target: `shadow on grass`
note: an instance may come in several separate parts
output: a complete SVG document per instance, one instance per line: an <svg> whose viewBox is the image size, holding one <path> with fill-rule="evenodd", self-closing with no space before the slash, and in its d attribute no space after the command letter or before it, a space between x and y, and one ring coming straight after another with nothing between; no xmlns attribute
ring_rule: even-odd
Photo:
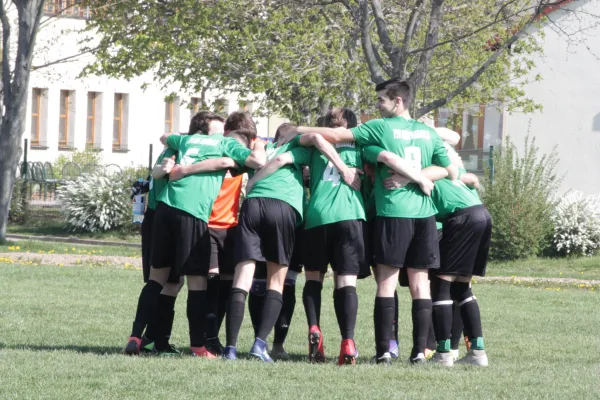
<svg viewBox="0 0 600 400"><path fill-rule="evenodd" d="M71 351L81 353L85 353L101 355L123 354L123 347L90 346L66 345L59 345L55 346L47 345L33 345L25 344L7 345L0 342L0 350L8 350L41 351Z"/></svg>

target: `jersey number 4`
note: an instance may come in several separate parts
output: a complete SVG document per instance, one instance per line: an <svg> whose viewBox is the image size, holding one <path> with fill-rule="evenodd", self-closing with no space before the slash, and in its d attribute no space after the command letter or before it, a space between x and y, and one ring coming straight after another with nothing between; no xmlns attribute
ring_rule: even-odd
<svg viewBox="0 0 600 400"><path fill-rule="evenodd" d="M341 178L341 176L339 172L336 167L335 167L331 161L329 161L323 175L323 181L331 181L334 186L335 186L339 185Z"/></svg>

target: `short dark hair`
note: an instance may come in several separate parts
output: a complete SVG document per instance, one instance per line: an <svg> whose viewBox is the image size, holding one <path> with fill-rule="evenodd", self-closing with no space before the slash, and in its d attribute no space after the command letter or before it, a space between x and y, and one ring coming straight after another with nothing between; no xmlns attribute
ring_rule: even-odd
<svg viewBox="0 0 600 400"><path fill-rule="evenodd" d="M274 138L274 142L278 142L285 139L297 131L297 127L295 124L289 123L283 123L278 127Z"/></svg>
<svg viewBox="0 0 600 400"><path fill-rule="evenodd" d="M256 138L257 134L256 126L254 122L250 113L244 112L232 112L225 121L224 131L233 131L242 129L244 130L253 131L254 135L251 139Z"/></svg>
<svg viewBox="0 0 600 400"><path fill-rule="evenodd" d="M316 126L319 127L324 127L326 126L325 123L326 116L318 116L316 120Z"/></svg>
<svg viewBox="0 0 600 400"><path fill-rule="evenodd" d="M257 135L253 131L246 129L238 129L240 130L228 131L229 132L225 135L232 138L236 139L238 142L248 148L253 138L252 135Z"/></svg>
<svg viewBox="0 0 600 400"><path fill-rule="evenodd" d="M353 111L348 108L344 107L337 107L329 111L325 116L323 124L326 127L334 128L338 127L353 128L358 125L358 120L356 115Z"/></svg>
<svg viewBox="0 0 600 400"><path fill-rule="evenodd" d="M210 122L216 120L223 122L226 120L220 115L210 111L203 110L196 113L192 119L189 126L188 134L194 134L199 132L203 134L208 134L208 130Z"/></svg>
<svg viewBox="0 0 600 400"><path fill-rule="evenodd" d="M386 90L386 96L391 99L398 97L402 98L404 104L404 108L408 109L411 105L414 97L414 87L410 82L401 80L398 78L393 78L386 81L377 84L375 90L377 91Z"/></svg>

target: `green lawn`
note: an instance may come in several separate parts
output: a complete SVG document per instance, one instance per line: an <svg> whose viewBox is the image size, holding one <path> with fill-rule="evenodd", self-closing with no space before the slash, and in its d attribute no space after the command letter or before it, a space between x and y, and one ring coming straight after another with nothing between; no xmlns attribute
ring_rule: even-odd
<svg viewBox="0 0 600 400"><path fill-rule="evenodd" d="M339 368L331 362L325 365L311 365L304 362L307 329L301 299L302 281L298 287L296 312L289 335L287 349L297 355L295 361L265 365L252 361L226 362L219 360L199 360L188 356L166 359L150 357L130 358L120 354L128 335L141 283L141 272L122 269L74 267L68 268L0 265L0 399L42 398L63 399L175 399L222 398L265 399L269 398L298 399L463 398L468 399L513 398L517 399L562 398L600 398L600 388L598 384L600 336L598 330L600 320L599 293L575 289L555 291L506 285L475 284L475 292L481 305L485 338L491 366L484 369L456 366L449 370L435 365L409 366L405 360L410 348L409 298L406 290L401 290L401 359L388 368L370 364L368 360L374 353L372 318L373 299L375 286L372 278L359 283L360 306L356 345L361 353L358 366ZM331 280L324 288L322 321L327 355L333 359L338 350L339 340L331 299ZM187 342L187 322L185 318L185 292L178 302L173 342L184 347ZM246 315L239 346L241 351L248 351L251 342L249 319Z"/></svg>
<svg viewBox="0 0 600 400"><path fill-rule="evenodd" d="M42 217L30 217L25 224L9 224L7 228L7 234L15 234L33 236L76 237L80 239L88 239L139 243L140 239L139 229L136 229L132 224L128 226L121 231L97 232L92 233L86 232L79 232L75 233L66 228L61 219Z"/></svg>
<svg viewBox="0 0 600 400"><path fill-rule="evenodd" d="M593 257L569 258L537 258L507 262L490 262L488 266L487 272L489 276L516 276L556 278L571 278L591 280L600 280L600 256Z"/></svg>
<svg viewBox="0 0 600 400"><path fill-rule="evenodd" d="M37 241L12 241L3 245L0 243L0 253L15 253L24 252L46 254L68 254L86 256L86 255L113 256L141 257L141 248L125 246L107 246L85 245L73 244L69 243Z"/></svg>

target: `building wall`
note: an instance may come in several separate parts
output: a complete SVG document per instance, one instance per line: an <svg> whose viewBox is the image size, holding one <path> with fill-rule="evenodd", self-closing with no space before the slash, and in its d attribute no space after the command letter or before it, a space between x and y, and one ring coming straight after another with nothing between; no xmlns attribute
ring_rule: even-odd
<svg viewBox="0 0 600 400"><path fill-rule="evenodd" d="M600 169L600 62L600 26L595 26L598 22L591 14L600 15L600 2L596 0L590 1L575 1L566 7L586 12L575 14L563 10L556 11L549 16L568 32L574 32L584 27L589 27L585 34L570 37L578 43L569 42L563 33L556 32L552 24L547 24L542 28L544 48L544 55L535 57L536 67L531 73L530 81L538 74L542 75L543 81L529 83L525 88L526 95L543 106L543 111L532 114L514 113L506 115L503 136L509 135L522 152L524 139L527 134L535 138L541 152L548 153L556 146L560 159L558 171L564 178L560 189L561 193L571 190L577 190L590 194L600 194L600 181L597 177ZM540 36L540 31L531 33Z"/></svg>
<svg viewBox="0 0 600 400"><path fill-rule="evenodd" d="M178 117L172 131L187 132L192 112L188 107L191 97L201 97L196 93L185 93L173 87L162 90L149 73L129 81L102 76L79 78L79 73L93 59L89 56L84 56L72 62L58 64L31 72L30 91L24 138L31 140L32 130L32 91L35 87L43 90L40 146L29 148L28 161L52 161L62 154L67 154L72 150L59 149L59 115L61 90L69 90L73 92L69 116L72 121L71 131L73 148L84 151L86 144L88 91L102 94L97 99L95 133L103 162L126 166L132 164L148 165L149 145L153 145L155 158L162 148L159 138L165 130L165 97L173 92L177 93L177 100L174 114ZM86 26L83 19L57 18L40 30L37 51L33 65L41 65L47 62L76 54L82 35L74 32ZM116 93L126 94L126 111L123 116L123 151L113 151L113 117L114 99ZM273 137L278 125L287 120L275 116L254 118L260 137ZM240 101L235 94L224 94L213 91L206 96L209 103L218 98L225 100L224 112L229 113L240 109ZM145 90L141 88L144 83L151 83Z"/></svg>

